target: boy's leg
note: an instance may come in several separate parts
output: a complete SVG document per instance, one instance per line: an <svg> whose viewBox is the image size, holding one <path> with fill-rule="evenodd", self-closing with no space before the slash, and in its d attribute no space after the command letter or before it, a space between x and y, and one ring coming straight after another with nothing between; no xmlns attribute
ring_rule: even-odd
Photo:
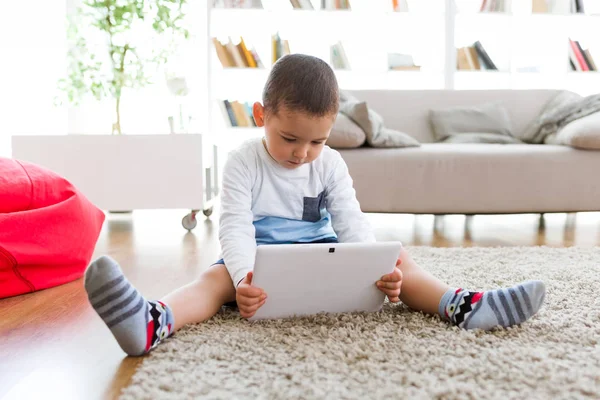
<svg viewBox="0 0 600 400"><path fill-rule="evenodd" d="M545 298L545 287L542 281L527 281L508 288L479 292L450 287L417 265L405 249L401 249L401 263L399 267L403 274L400 300L411 308L431 314L438 313L453 324L465 329L474 329L478 328L488 330L497 326L506 327L522 323L537 313Z"/></svg>
<svg viewBox="0 0 600 400"><path fill-rule="evenodd" d="M162 299L161 301L170 306L173 311L175 321L174 328L175 331L188 324L202 322L210 318L216 314L225 303L236 301L236 292L229 274L224 264L215 264L201 274L197 280L172 292Z"/></svg>
<svg viewBox="0 0 600 400"><path fill-rule="evenodd" d="M152 301L144 298L125 277L116 261L105 255L93 261L85 273L85 287L91 304L110 329L122 349L129 355L141 355L148 352L164 339L184 325L189 323L202 322L215 314L224 302L235 300L235 290L228 273L224 265L216 265L203 272L199 279L171 293L161 301Z"/></svg>

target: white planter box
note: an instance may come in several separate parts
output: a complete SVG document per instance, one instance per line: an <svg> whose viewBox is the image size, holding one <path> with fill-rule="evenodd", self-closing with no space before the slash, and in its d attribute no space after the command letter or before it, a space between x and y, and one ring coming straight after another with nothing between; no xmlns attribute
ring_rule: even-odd
<svg viewBox="0 0 600 400"><path fill-rule="evenodd" d="M31 162L47 168L66 178L77 187L98 207L104 210L117 211L141 209L178 209L205 210L208 215L214 199L218 193L216 147L210 145L205 134L172 134L168 135L102 135L12 136L12 158Z"/></svg>

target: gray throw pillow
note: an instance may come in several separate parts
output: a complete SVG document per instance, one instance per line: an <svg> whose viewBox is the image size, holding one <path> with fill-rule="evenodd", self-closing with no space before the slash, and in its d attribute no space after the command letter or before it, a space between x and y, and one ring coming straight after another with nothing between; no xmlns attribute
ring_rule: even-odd
<svg viewBox="0 0 600 400"><path fill-rule="evenodd" d="M326 144L333 148L357 148L365 144L366 136L363 130L347 116L341 113L338 113L330 134Z"/></svg>
<svg viewBox="0 0 600 400"><path fill-rule="evenodd" d="M349 101L340 104L340 112L347 116L359 126L364 132L366 136L366 140L369 145L373 147L391 148L400 147L417 147L421 145L416 139L405 133L384 127L383 118L373 110L368 108L366 102L357 102Z"/></svg>
<svg viewBox="0 0 600 400"><path fill-rule="evenodd" d="M359 102L361 101L347 91L343 90L340 90L339 94L340 100L341 103L350 102Z"/></svg>
<svg viewBox="0 0 600 400"><path fill-rule="evenodd" d="M503 136L514 139L509 115L506 109L502 105L495 103L486 103L475 106L463 106L435 109L430 110L430 119L435 139L441 142L448 142L448 137L469 134L465 138L459 139L461 143L466 143L468 139L475 143L504 143L505 140L499 138ZM495 134L498 141L489 142L493 138L487 134Z"/></svg>
<svg viewBox="0 0 600 400"><path fill-rule="evenodd" d="M511 136L504 135L500 134L490 133L460 133L462 134L452 135L441 141L441 143L468 143L475 144L479 143L492 144L523 144L523 142Z"/></svg>

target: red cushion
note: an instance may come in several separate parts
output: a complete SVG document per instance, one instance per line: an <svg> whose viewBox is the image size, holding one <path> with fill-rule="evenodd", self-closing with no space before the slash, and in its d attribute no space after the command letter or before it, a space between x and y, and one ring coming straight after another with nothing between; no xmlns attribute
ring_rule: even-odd
<svg viewBox="0 0 600 400"><path fill-rule="evenodd" d="M67 180L44 168L30 163L11 159L0 158L0 298L22 294L63 284L81 278L90 261L105 218L104 213L93 204Z"/></svg>

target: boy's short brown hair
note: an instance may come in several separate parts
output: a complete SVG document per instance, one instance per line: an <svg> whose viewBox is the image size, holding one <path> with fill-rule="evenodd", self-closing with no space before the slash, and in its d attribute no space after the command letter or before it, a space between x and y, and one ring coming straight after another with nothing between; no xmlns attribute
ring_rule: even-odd
<svg viewBox="0 0 600 400"><path fill-rule="evenodd" d="M303 112L311 116L320 117L337 114L339 106L339 90L337 80L334 72L326 62L316 57L303 54L291 54L280 58L273 66L263 90L262 99L266 113L276 114L283 107L292 111Z"/></svg>

